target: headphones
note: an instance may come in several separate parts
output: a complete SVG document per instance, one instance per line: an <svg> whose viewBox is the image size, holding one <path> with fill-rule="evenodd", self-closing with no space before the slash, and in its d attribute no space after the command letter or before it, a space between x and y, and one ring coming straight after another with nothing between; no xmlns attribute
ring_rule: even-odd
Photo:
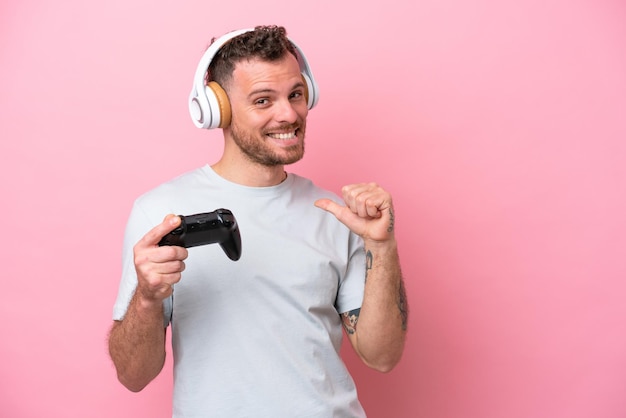
<svg viewBox="0 0 626 418"><path fill-rule="evenodd" d="M240 35L255 29L242 29L225 34L214 41L205 52L198 65L195 75L192 90L189 97L189 109L192 120L197 127L206 129L225 128L230 124L231 114L231 109L228 97L223 88L216 81L209 81L205 86L205 76L213 59L221 47L232 39ZM306 58L302 51L293 41L289 39L297 53L297 58L305 85L305 93L308 109L312 109L317 103L319 99L319 91Z"/></svg>

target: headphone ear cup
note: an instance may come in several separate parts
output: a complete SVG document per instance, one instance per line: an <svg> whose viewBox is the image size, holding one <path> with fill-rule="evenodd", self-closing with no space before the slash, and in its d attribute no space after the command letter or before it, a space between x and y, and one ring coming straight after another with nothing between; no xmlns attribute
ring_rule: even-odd
<svg viewBox="0 0 626 418"><path fill-rule="evenodd" d="M303 72L301 75L305 90L304 93L305 99L307 102L307 106L310 110L309 101L310 93L309 95L310 86L306 76Z"/></svg>
<svg viewBox="0 0 626 418"><path fill-rule="evenodd" d="M227 95L224 89L215 81L211 81L207 83L205 90L209 105L211 116L211 122L209 128L225 128L230 124L231 118L231 106Z"/></svg>
<svg viewBox="0 0 626 418"><path fill-rule="evenodd" d="M301 75L304 81L305 87L305 97L307 101L307 106L309 110L313 108L316 104L318 100L318 96L317 88L315 84L309 75L303 72Z"/></svg>
<svg viewBox="0 0 626 418"><path fill-rule="evenodd" d="M191 117L194 124L199 128L206 128L205 120L204 116L205 112L198 96L194 90L190 96L188 104Z"/></svg>

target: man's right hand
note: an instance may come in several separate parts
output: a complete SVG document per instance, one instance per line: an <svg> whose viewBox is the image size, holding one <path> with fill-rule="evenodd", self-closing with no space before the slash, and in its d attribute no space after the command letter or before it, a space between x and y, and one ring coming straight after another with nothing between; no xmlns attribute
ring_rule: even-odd
<svg viewBox="0 0 626 418"><path fill-rule="evenodd" d="M158 246L159 241L167 234L180 225L181 221L180 217L171 214L166 216L163 222L152 229L134 246L134 262L138 280L136 294L143 302L150 304L157 301L160 305L162 300L170 296L173 292L172 286L180 281L182 272L185 268L184 260L188 257L188 250L182 247L174 246Z"/></svg>

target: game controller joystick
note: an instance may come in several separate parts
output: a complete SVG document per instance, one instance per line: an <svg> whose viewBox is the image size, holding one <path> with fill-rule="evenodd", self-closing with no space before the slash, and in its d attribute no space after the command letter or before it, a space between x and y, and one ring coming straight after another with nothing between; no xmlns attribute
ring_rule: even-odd
<svg viewBox="0 0 626 418"><path fill-rule="evenodd" d="M192 247L215 243L219 244L225 253L231 260L236 261L241 257L241 241L240 234L237 222L231 211L227 209L218 209L212 212L204 213L186 216L180 216L181 220L181 225L163 237L158 245L161 246L179 246L187 248Z"/></svg>

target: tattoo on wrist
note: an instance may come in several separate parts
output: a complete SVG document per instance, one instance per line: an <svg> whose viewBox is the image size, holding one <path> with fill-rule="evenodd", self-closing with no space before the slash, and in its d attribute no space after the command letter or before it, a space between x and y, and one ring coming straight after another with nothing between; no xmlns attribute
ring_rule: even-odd
<svg viewBox="0 0 626 418"><path fill-rule="evenodd" d="M346 329L347 334L351 335L355 333L358 320L360 312L360 308L353 310L342 314L342 321L345 331Z"/></svg>
<svg viewBox="0 0 626 418"><path fill-rule="evenodd" d="M367 282L367 278L369 273L372 268L373 264L373 256L370 250L366 250L366 264L365 279Z"/></svg>
<svg viewBox="0 0 626 418"><path fill-rule="evenodd" d="M394 229L395 220L395 216L394 212L392 208L389 208L390 219L389 228L388 226L387 232L391 233Z"/></svg>
<svg viewBox="0 0 626 418"><path fill-rule="evenodd" d="M407 301L406 292L403 280L401 280L400 285L398 296L397 305L400 312L401 317L402 321L402 328L405 332L407 330L408 316L408 305Z"/></svg>

